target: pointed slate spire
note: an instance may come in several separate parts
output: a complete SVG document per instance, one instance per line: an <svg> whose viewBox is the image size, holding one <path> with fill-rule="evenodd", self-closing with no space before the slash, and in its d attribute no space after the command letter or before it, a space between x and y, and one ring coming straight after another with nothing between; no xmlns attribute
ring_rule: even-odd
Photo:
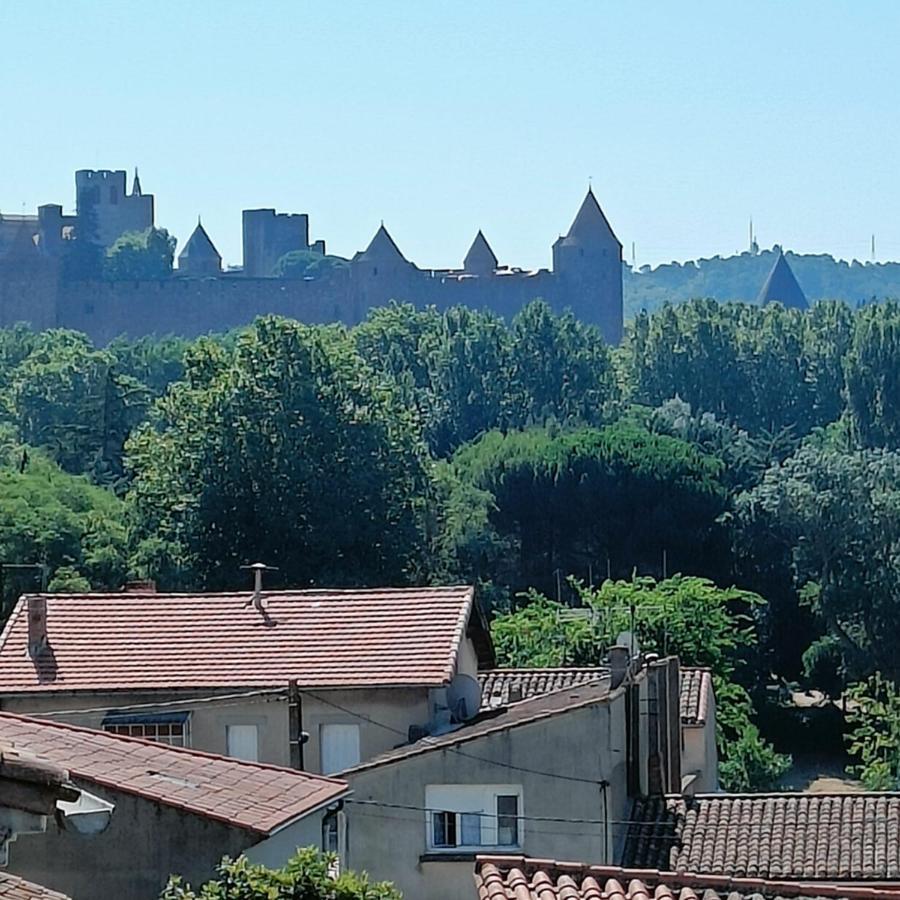
<svg viewBox="0 0 900 900"><path fill-rule="evenodd" d="M185 274L215 274L221 271L222 258L209 237L198 216L198 224L178 257L179 270Z"/></svg>
<svg viewBox="0 0 900 900"><path fill-rule="evenodd" d="M399 249L382 222L374 237L363 254L367 261L379 261L386 262L393 261L408 262Z"/></svg>
<svg viewBox="0 0 900 900"><path fill-rule="evenodd" d="M464 260L463 267L465 272L479 275L492 274L498 266L497 258L480 228Z"/></svg>
<svg viewBox="0 0 900 900"><path fill-rule="evenodd" d="M592 187L589 187L587 194L564 240L585 244L597 240L611 238L621 246L602 210L593 192Z"/></svg>
<svg viewBox="0 0 900 900"><path fill-rule="evenodd" d="M757 299L757 303L762 306L777 301L787 308L793 308L805 310L809 308L809 304L784 255L780 248L778 255Z"/></svg>
<svg viewBox="0 0 900 900"><path fill-rule="evenodd" d="M132 196L142 196L142 190L137 167L135 167L133 184L132 191Z"/></svg>

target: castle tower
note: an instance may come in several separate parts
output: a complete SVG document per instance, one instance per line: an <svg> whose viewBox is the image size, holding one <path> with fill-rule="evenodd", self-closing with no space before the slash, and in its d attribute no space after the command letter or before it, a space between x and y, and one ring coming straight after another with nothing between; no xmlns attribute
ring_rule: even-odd
<svg viewBox="0 0 900 900"><path fill-rule="evenodd" d="M243 275L251 277L272 277L279 260L289 252L310 250L309 239L309 220L306 214L276 213L276 209L265 208L242 211ZM321 250L324 254L324 243Z"/></svg>
<svg viewBox="0 0 900 900"><path fill-rule="evenodd" d="M366 250L354 257L353 263L368 275L374 278L391 274L412 266L405 258L390 234L382 223Z"/></svg>
<svg viewBox="0 0 900 900"><path fill-rule="evenodd" d="M607 343L617 344L621 341L623 324L622 245L615 234L590 188L567 234L559 238L553 245L553 273L559 280L559 305L570 308L581 320L598 324Z"/></svg>
<svg viewBox="0 0 900 900"><path fill-rule="evenodd" d="M198 218L198 223L194 231L182 250L178 257L177 275L199 277L220 275L222 266L222 258Z"/></svg>
<svg viewBox="0 0 900 900"><path fill-rule="evenodd" d="M75 172L77 229L82 239L86 239L104 248L108 248L124 233L145 231L154 226L154 198L152 194L143 195L139 180L135 174L134 192L127 194L126 174L125 170L80 170Z"/></svg>
<svg viewBox="0 0 900 900"><path fill-rule="evenodd" d="M464 260L463 269L466 273L481 276L492 276L498 266L498 260L483 234L482 230L479 230Z"/></svg>
<svg viewBox="0 0 900 900"><path fill-rule="evenodd" d="M779 247L776 260L757 298L758 305L762 306L775 302L781 303L784 307L805 310L809 308L808 302L794 275L792 270L783 252Z"/></svg>
<svg viewBox="0 0 900 900"><path fill-rule="evenodd" d="M385 227L382 223L365 251L359 252L352 258L350 270L353 315L356 321L363 319L371 307L384 305L392 300L417 302L419 296L422 276L418 268L406 259Z"/></svg>

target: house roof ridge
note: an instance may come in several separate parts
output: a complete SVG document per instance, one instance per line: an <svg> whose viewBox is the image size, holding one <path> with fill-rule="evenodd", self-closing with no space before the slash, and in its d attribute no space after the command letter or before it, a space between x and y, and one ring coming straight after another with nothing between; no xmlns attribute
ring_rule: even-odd
<svg viewBox="0 0 900 900"><path fill-rule="evenodd" d="M490 669L480 670L478 675L484 675L496 673L506 673L521 672L525 673L548 672L559 672L561 673L579 671L608 671L609 667L602 665L596 665L592 666L573 666L551 667L525 667L521 666L511 667L497 667Z"/></svg>
<svg viewBox="0 0 900 900"><path fill-rule="evenodd" d="M95 599L125 598L132 599L175 598L196 598L213 599L252 596L254 591L242 589L230 591L135 591L131 592L126 590L55 593L51 592L29 592L20 594L16 606L20 604L21 600L36 597L65 601L69 599ZM461 583L449 585L429 586L392 585L373 587L332 587L269 589L262 591L263 596L301 596L353 594L369 594L403 592L409 593L424 592L449 592L455 590L474 590L474 585Z"/></svg>
<svg viewBox="0 0 900 900"><path fill-rule="evenodd" d="M259 769L289 773L315 780L347 785L343 779L265 762L253 761L197 749L190 747L178 747L143 738L109 732L65 722L42 718L38 715L31 716L0 709L0 720L12 719L45 727L80 733L94 737L98 735L111 742L134 743L150 747L157 751L172 752L179 755L187 755ZM80 777L77 769L69 769L71 774Z"/></svg>
<svg viewBox="0 0 900 900"><path fill-rule="evenodd" d="M508 706L497 707L485 711L455 730L438 735L427 736L411 744L403 744L338 773L341 776L402 761L408 758L480 738L500 731L531 724L577 709L599 703L605 703L623 691L622 687L611 689L608 684L608 678L576 686L568 686L536 696ZM533 713L527 715L529 706L539 707L550 699L565 693L582 693L590 690L592 696L573 698L573 702L549 709L538 709ZM511 720L496 721L502 717L512 714Z"/></svg>
<svg viewBox="0 0 900 900"><path fill-rule="evenodd" d="M57 755L67 757L70 777L145 799L266 837L333 801L353 793L345 780L270 764L243 760L87 728L0 711L0 731L5 732L3 739L14 741L17 746L39 746L42 757L52 760ZM281 807L264 801L253 802L252 792L257 784L277 784ZM222 812L225 799L237 812ZM195 794L185 796L184 787L196 790ZM59 745L47 745L50 735ZM270 777L260 782L260 772ZM247 778L234 778L245 773Z"/></svg>
<svg viewBox="0 0 900 900"><path fill-rule="evenodd" d="M32 594L20 596L0 644L0 682L9 693L91 690L203 688L276 686L295 679L307 688L349 686L442 686L453 676L468 623L480 665L493 665L494 657L473 584L432 586L313 588L262 591L262 608L253 608L251 591L198 593L95 592L80 594ZM47 646L34 657L28 655L27 606L35 597L47 602Z"/></svg>
<svg viewBox="0 0 900 900"><path fill-rule="evenodd" d="M831 879L823 881L775 879L665 870L627 866L599 865L581 862L519 856L479 855L475 862L476 881L483 867L492 866L501 872L518 869L524 873L541 871L565 874L582 872L605 881L614 880L626 887L631 882L636 881L646 888L675 885L681 888L708 888L719 894L738 892L753 894L776 894L781 897L820 896L851 898L897 898L897 892L891 889L855 884L845 884Z"/></svg>
<svg viewBox="0 0 900 900"><path fill-rule="evenodd" d="M883 790L875 791L860 789L845 791L832 791L811 793L802 791L735 792L713 792L697 793L689 795L675 794L665 794L666 799L702 800L761 799L800 798L816 801L825 798L837 798L884 797L900 798L900 789L891 791Z"/></svg>

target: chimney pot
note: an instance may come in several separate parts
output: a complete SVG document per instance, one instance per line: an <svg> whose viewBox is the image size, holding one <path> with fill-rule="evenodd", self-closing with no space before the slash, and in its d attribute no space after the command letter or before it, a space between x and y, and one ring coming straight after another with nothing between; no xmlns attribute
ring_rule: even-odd
<svg viewBox="0 0 900 900"><path fill-rule="evenodd" d="M629 648L624 646L617 645L610 648L608 652L608 657L610 669L610 682L612 690L617 688L625 679L629 669L631 656Z"/></svg>
<svg viewBox="0 0 900 900"><path fill-rule="evenodd" d="M157 588L155 581L150 578L145 580L132 580L125 582L122 589L125 593L134 594L156 594Z"/></svg>
<svg viewBox="0 0 900 900"><path fill-rule="evenodd" d="M47 644L47 608L46 597L39 595L29 596L27 601L28 623L28 652L30 657L34 658L40 654Z"/></svg>

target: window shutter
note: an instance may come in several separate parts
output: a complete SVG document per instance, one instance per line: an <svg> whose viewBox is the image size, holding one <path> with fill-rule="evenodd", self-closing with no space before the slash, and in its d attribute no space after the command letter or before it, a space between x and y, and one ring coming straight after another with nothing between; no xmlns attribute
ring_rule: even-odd
<svg viewBox="0 0 900 900"><path fill-rule="evenodd" d="M258 725L237 724L226 726L227 755L249 761L258 761Z"/></svg>
<svg viewBox="0 0 900 900"><path fill-rule="evenodd" d="M358 764L360 760L360 743L359 726L355 724L327 724L320 727L320 744L321 766L323 774L338 772Z"/></svg>

